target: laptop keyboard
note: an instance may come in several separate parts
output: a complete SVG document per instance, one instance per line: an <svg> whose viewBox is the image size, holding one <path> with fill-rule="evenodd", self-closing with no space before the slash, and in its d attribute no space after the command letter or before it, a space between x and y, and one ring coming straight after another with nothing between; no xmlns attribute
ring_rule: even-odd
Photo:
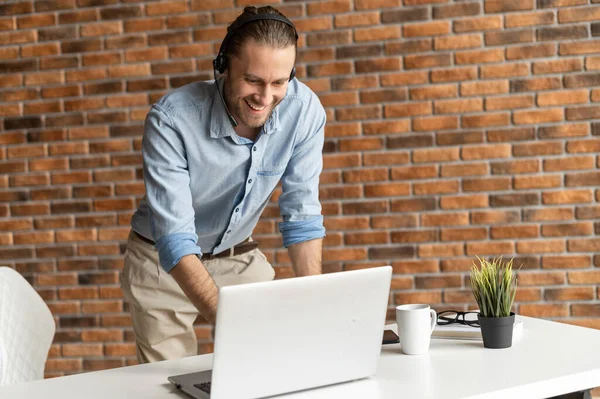
<svg viewBox="0 0 600 399"><path fill-rule="evenodd" d="M195 387L209 394L210 394L211 388L211 382L208 382L204 383L194 384Z"/></svg>

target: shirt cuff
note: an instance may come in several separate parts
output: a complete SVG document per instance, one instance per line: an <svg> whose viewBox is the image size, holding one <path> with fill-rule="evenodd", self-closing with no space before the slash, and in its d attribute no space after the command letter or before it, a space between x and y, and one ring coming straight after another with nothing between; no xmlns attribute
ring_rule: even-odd
<svg viewBox="0 0 600 399"><path fill-rule="evenodd" d="M176 233L161 237L156 243L156 247L158 251L161 266L168 274L184 255L197 254L198 256L202 256L201 248L197 245L198 235L191 233Z"/></svg>
<svg viewBox="0 0 600 399"><path fill-rule="evenodd" d="M325 237L325 229L323 225L323 215L318 215L309 219L303 220L284 221L279 223L279 230L283 236L283 244L286 248L291 245L311 240Z"/></svg>

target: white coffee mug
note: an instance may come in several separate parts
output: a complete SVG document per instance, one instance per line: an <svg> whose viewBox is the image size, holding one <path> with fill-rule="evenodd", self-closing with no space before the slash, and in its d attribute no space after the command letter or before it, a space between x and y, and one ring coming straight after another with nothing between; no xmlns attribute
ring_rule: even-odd
<svg viewBox="0 0 600 399"><path fill-rule="evenodd" d="M437 318L437 313L426 304L409 304L396 306L396 317L398 329L402 352L409 355L420 355L428 352L430 344L430 338L436 324Z"/></svg>

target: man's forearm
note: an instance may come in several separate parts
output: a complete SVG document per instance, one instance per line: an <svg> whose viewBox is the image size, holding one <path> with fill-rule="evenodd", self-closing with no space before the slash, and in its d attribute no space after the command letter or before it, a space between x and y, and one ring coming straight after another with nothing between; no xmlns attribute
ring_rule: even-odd
<svg viewBox="0 0 600 399"><path fill-rule="evenodd" d="M322 239L314 239L311 240L291 245L288 247L288 251L296 277L320 274L322 273Z"/></svg>
<svg viewBox="0 0 600 399"><path fill-rule="evenodd" d="M209 323L214 324L216 320L216 315L218 299L218 288L210 275L200 260L196 255L188 255L181 258L178 264L172 269L170 273L200 313Z"/></svg>

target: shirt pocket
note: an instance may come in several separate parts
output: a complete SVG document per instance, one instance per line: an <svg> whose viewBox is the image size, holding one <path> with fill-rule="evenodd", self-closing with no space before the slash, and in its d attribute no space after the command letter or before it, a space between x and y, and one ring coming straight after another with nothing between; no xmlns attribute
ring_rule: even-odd
<svg viewBox="0 0 600 399"><path fill-rule="evenodd" d="M265 207L268 201L283 175L286 168L282 167L281 168L263 169L256 172L256 181L253 190L253 194L252 209L254 210Z"/></svg>

